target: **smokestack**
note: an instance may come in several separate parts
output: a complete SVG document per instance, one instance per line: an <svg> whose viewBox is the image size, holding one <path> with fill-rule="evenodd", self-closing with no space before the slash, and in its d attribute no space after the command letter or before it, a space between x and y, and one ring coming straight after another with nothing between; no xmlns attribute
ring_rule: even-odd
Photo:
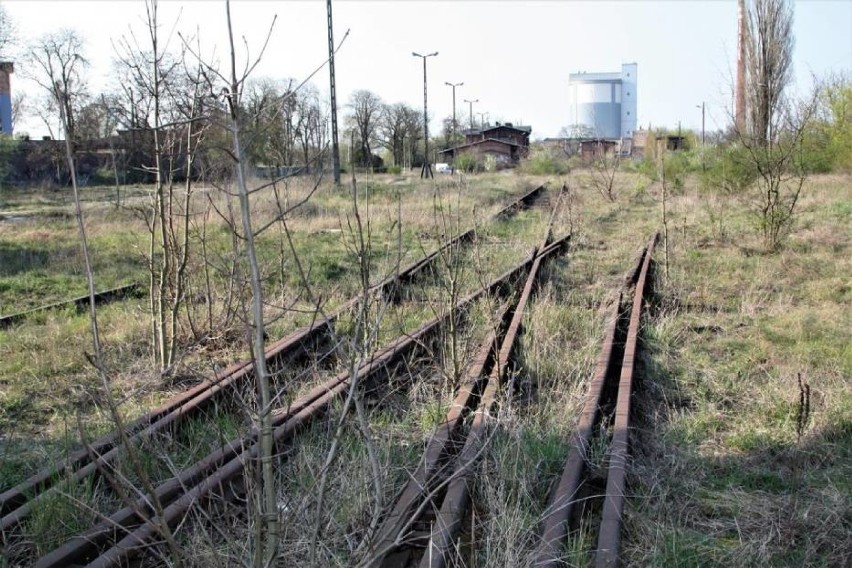
<svg viewBox="0 0 852 568"><path fill-rule="evenodd" d="M0 134L4 134L10 136L12 135L12 112L11 97L10 76L14 71L14 66L12 62L0 62Z"/></svg>
<svg viewBox="0 0 852 568"><path fill-rule="evenodd" d="M747 47L746 44L746 13L745 0L738 0L738 39L737 72L735 90L735 106L734 113L736 130L741 133L745 134L746 100L745 92Z"/></svg>

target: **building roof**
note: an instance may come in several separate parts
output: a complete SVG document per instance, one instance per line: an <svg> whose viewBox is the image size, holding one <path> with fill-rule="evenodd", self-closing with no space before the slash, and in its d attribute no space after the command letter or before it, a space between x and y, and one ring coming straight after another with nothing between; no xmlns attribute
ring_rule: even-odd
<svg viewBox="0 0 852 568"><path fill-rule="evenodd" d="M497 123L496 125L488 127L481 131L484 133L501 128L506 128L522 132L529 134L532 130L531 126L515 126L511 123L502 123L504 124Z"/></svg>
<svg viewBox="0 0 852 568"><path fill-rule="evenodd" d="M465 148L467 148L483 144L487 142L494 142L508 146L517 147L526 147L519 144L505 140L494 138L485 138L477 141L460 145L455 147L442 150L437 153L444 153L454 151Z"/></svg>
<svg viewBox="0 0 852 568"><path fill-rule="evenodd" d="M511 123L498 124L492 125L489 124L484 127L469 129L463 131L464 136L470 135L483 134L497 129L504 128L530 134L532 130L532 126L520 125L516 126Z"/></svg>
<svg viewBox="0 0 852 568"><path fill-rule="evenodd" d="M622 72L588 73L582 72L580 73L573 73L569 74L569 83L583 83L606 82L622 82Z"/></svg>

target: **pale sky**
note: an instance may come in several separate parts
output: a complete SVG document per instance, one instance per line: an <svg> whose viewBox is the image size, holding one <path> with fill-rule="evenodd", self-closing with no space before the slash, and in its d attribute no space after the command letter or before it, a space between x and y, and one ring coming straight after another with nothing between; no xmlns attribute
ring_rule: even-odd
<svg viewBox="0 0 852 568"><path fill-rule="evenodd" d="M440 52L428 60L430 130L436 133L441 118L452 115L452 94L445 82L465 84L456 90L458 112L468 112L464 99L479 99L473 113L488 112L488 119L531 125L534 139L552 136L569 123L568 74L576 72L619 72L622 62L638 63L638 117L640 125L700 129L702 101L707 103L707 130L725 127L729 113L736 52L736 1L534 1L512 0L493 1L333 0L335 42L341 41L347 28L351 32L336 59L339 110L343 113L351 91L368 88L390 103L401 101L422 109L422 61L410 54ZM252 54L257 54L275 13L278 17L266 55L253 76L303 79L327 58L325 1L232 0L231 8L236 36L245 36ZM23 42L63 27L75 28L86 40L86 55L92 63L88 76L93 94L109 88L113 43L132 27L142 37L143 0L2 0ZM852 73L852 0L802 0L794 3L794 88L803 93L810 89L812 74L820 78L831 72ZM164 36L172 27L191 37L198 30L205 52L225 55L225 5L223 0L161 0L160 17ZM25 78L20 62L12 79L12 89L35 95L37 87ZM32 117L16 128L35 137L46 133L45 127ZM328 92L328 72L325 68L311 80L325 96Z"/></svg>

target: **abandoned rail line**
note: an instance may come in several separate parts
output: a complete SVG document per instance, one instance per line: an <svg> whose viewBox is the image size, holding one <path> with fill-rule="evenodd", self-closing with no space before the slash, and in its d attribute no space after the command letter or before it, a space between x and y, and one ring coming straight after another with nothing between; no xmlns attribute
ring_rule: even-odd
<svg viewBox="0 0 852 568"><path fill-rule="evenodd" d="M73 306L81 312L88 307L90 300L89 294L67 300L61 301L20 312L3 316L0 316L0 329L7 328L28 318L33 315L51 310L62 309ZM141 292L140 284L133 283L132 284L124 285L98 292L94 295L95 305L103 305L115 301L121 300L132 297L138 297Z"/></svg>
<svg viewBox="0 0 852 568"><path fill-rule="evenodd" d="M562 474L548 504L543 523L541 540L536 553L536 566L555 567L560 565L561 551L572 521L576 528L583 514L592 515L594 509L589 499L596 497L596 485L584 477L590 446L595 436L605 436L604 431L612 429L603 503L599 521L595 563L598 568L618 566L622 515L626 491L626 473L629 450L629 440L631 401L637 356L640 319L651 283L652 254L660 234L655 233L643 249L626 280L634 289L632 304L621 310L622 291L613 305L599 358ZM601 480L595 480L600 486Z"/></svg>
<svg viewBox="0 0 852 568"><path fill-rule="evenodd" d="M147 496L115 513L82 535L78 536L39 560L35 566L57 566L85 562L92 566L120 566L136 555L143 554L164 525L172 527L181 522L190 509L210 499L212 495L225 500L233 496L235 479L242 475L245 465L255 457L258 449L255 436L251 436L231 442L157 488L157 499L163 507L162 517L157 517L149 504L153 501ZM368 391L376 387L376 377L383 375L392 375L395 367L411 356L449 319L451 311L434 318L411 333L405 333L377 352L359 368L354 376L345 371L316 388L275 415L273 436L279 449L310 423L323 415L333 401L342 398L358 381L373 382ZM515 281L532 271L546 258L561 250L568 241L569 235L557 240L542 250L536 250L520 263L479 290L461 299L455 307L456 312L468 309L476 301L491 293L506 295L516 288Z"/></svg>
<svg viewBox="0 0 852 568"><path fill-rule="evenodd" d="M114 431L69 455L66 460L54 467L44 469L18 485L0 494L0 531L5 548L14 540L14 531L31 512L35 503L52 489L59 480L78 482L95 473L108 471L110 463L120 455L121 432ZM164 404L125 426L124 435L133 440L140 440L173 426L221 396L235 385L250 378L252 371L251 361L242 361L172 398ZM280 366L286 361L311 352L311 347L330 333L336 320L359 300L354 297L335 311L273 343L267 350L266 357L271 364ZM411 283L434 262L443 249L473 240L475 229L470 229L443 243L438 249L373 287L372 291L392 299L397 299L402 288ZM312 412L318 407L314 404L320 396L340 388L346 380L338 377L333 385L324 385L315 389L311 394L290 406L288 412L275 417L278 423L295 412ZM544 192L545 186L538 186L512 201L495 215L494 219L505 218L532 205ZM209 464L200 466L198 471L188 476L193 479L212 464L225 459L240 447L239 443L222 450L221 455L212 458ZM165 495L172 495L176 489L165 484Z"/></svg>

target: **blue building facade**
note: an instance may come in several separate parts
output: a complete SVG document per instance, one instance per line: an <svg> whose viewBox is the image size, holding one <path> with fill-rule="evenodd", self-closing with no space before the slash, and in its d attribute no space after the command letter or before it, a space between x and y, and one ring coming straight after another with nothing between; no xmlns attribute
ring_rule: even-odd
<svg viewBox="0 0 852 568"><path fill-rule="evenodd" d="M13 134L12 127L12 112L10 76L14 70L14 65L10 62L0 62L0 134L4 134L10 136Z"/></svg>

